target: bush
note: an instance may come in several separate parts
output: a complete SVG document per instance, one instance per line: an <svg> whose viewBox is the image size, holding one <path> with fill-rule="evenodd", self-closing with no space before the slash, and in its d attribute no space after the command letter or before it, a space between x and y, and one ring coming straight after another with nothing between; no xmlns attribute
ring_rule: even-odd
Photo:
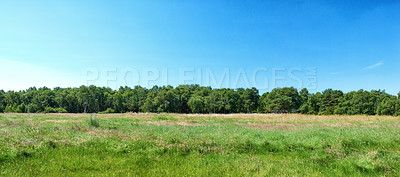
<svg viewBox="0 0 400 177"><path fill-rule="evenodd" d="M104 111L98 113L100 114L104 114L115 113L115 110L111 108L108 108Z"/></svg>
<svg viewBox="0 0 400 177"><path fill-rule="evenodd" d="M45 113L67 113L67 111L63 108L58 108L46 107L44 111L42 112Z"/></svg>
<svg viewBox="0 0 400 177"><path fill-rule="evenodd" d="M28 105L26 109L27 113L34 113L38 112L38 108L36 104L31 103L29 104Z"/></svg>
<svg viewBox="0 0 400 177"><path fill-rule="evenodd" d="M95 127L97 127L95 128L100 127L99 118L98 120L96 115L92 115L91 113L89 121L89 126Z"/></svg>
<svg viewBox="0 0 400 177"><path fill-rule="evenodd" d="M168 120L173 121L178 120L172 116L157 116L152 119L157 120Z"/></svg>
<svg viewBox="0 0 400 177"><path fill-rule="evenodd" d="M56 110L54 108L50 107L46 107L44 111L42 112L45 113L56 113Z"/></svg>
<svg viewBox="0 0 400 177"><path fill-rule="evenodd" d="M17 105L15 102L13 105L10 105L6 106L5 110L3 111L6 113L20 113L24 112L20 109L22 107L18 106Z"/></svg>
<svg viewBox="0 0 400 177"><path fill-rule="evenodd" d="M57 108L54 110L58 113L68 113L67 110L66 110L63 108Z"/></svg>
<svg viewBox="0 0 400 177"><path fill-rule="evenodd" d="M379 115L395 115L397 111L396 109L397 99L393 99L395 98L391 99L386 99L381 102L378 106L376 112Z"/></svg>
<svg viewBox="0 0 400 177"><path fill-rule="evenodd" d="M26 106L25 105L23 102L21 105L18 105L16 110L15 111L19 113L24 113L25 111Z"/></svg>

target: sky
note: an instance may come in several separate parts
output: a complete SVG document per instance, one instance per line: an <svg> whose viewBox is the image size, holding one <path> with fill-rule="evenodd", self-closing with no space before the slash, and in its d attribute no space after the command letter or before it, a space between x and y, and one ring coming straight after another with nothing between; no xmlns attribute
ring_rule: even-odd
<svg viewBox="0 0 400 177"><path fill-rule="evenodd" d="M103 1L99 0L31 1L16 1L2 0L0 6L0 90L24 90L30 87L77 87L81 85L107 86L116 89L122 86L131 86L140 85L148 88L154 85L164 85L197 84L219 88L257 87L261 93L280 87L308 88L312 93L330 88L344 91L382 89L391 94L397 94L400 90L400 1L348 1L334 0L286 1L270 0L266 1L206 0L139 1L129 0Z"/></svg>

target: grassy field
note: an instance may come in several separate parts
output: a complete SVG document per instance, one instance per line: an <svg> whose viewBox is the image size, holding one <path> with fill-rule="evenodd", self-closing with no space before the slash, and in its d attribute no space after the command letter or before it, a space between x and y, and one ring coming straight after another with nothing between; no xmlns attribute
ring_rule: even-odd
<svg viewBox="0 0 400 177"><path fill-rule="evenodd" d="M128 114L119 114L98 115L96 120L90 122L90 114L0 114L0 176L144 176L277 176L341 176L345 175L358 176L400 176L400 117L360 116L322 116L300 115L270 115L248 114L219 115L173 114Z"/></svg>

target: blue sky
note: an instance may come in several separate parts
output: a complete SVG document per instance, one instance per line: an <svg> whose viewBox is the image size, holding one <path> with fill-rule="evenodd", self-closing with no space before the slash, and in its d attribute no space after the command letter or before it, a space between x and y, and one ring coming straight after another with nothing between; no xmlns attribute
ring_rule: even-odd
<svg viewBox="0 0 400 177"><path fill-rule="evenodd" d="M133 86L137 84L147 87L154 85L173 85L197 83L217 87L258 87L262 93L276 87L293 86L298 88L305 87L314 92L330 88L346 91L362 89L385 89L387 93L396 94L400 89L400 83L397 79L400 75L400 1L279 1L275 0L267 1L135 1L131 0L121 1L6 1L0 1L0 89L9 90L17 90L26 89L31 86L68 87L91 84L116 88L122 85Z"/></svg>

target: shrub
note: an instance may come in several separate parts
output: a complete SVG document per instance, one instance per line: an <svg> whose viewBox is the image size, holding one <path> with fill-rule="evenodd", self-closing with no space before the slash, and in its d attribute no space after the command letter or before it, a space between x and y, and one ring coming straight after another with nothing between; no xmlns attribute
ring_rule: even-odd
<svg viewBox="0 0 400 177"><path fill-rule="evenodd" d="M100 114L104 114L115 113L115 110L111 108L108 108L104 111L98 113Z"/></svg>
<svg viewBox="0 0 400 177"><path fill-rule="evenodd" d="M66 110L63 108L57 108L54 110L58 113L68 113L67 110Z"/></svg>
<svg viewBox="0 0 400 177"><path fill-rule="evenodd" d="M58 108L46 107L44 111L42 112L45 113L67 113L67 111L63 108Z"/></svg>
<svg viewBox="0 0 400 177"><path fill-rule="evenodd" d="M16 110L15 111L15 112L20 113L24 113L25 111L26 106L25 105L23 102L21 105L18 105Z"/></svg>
<svg viewBox="0 0 400 177"><path fill-rule="evenodd" d="M158 120L168 120L173 121L178 120L172 116L157 116L153 119Z"/></svg>
<svg viewBox="0 0 400 177"><path fill-rule="evenodd" d="M27 113L34 113L38 112L38 108L36 104L31 103L29 104L28 105L26 109Z"/></svg>
<svg viewBox="0 0 400 177"><path fill-rule="evenodd" d="M3 111L6 113L22 113L22 110L20 108L22 107L18 106L15 102L13 105L10 105L6 106L5 110Z"/></svg>
<svg viewBox="0 0 400 177"><path fill-rule="evenodd" d="M89 121L89 126L94 127L100 127L99 118L98 120L96 115L92 115L91 113Z"/></svg>

